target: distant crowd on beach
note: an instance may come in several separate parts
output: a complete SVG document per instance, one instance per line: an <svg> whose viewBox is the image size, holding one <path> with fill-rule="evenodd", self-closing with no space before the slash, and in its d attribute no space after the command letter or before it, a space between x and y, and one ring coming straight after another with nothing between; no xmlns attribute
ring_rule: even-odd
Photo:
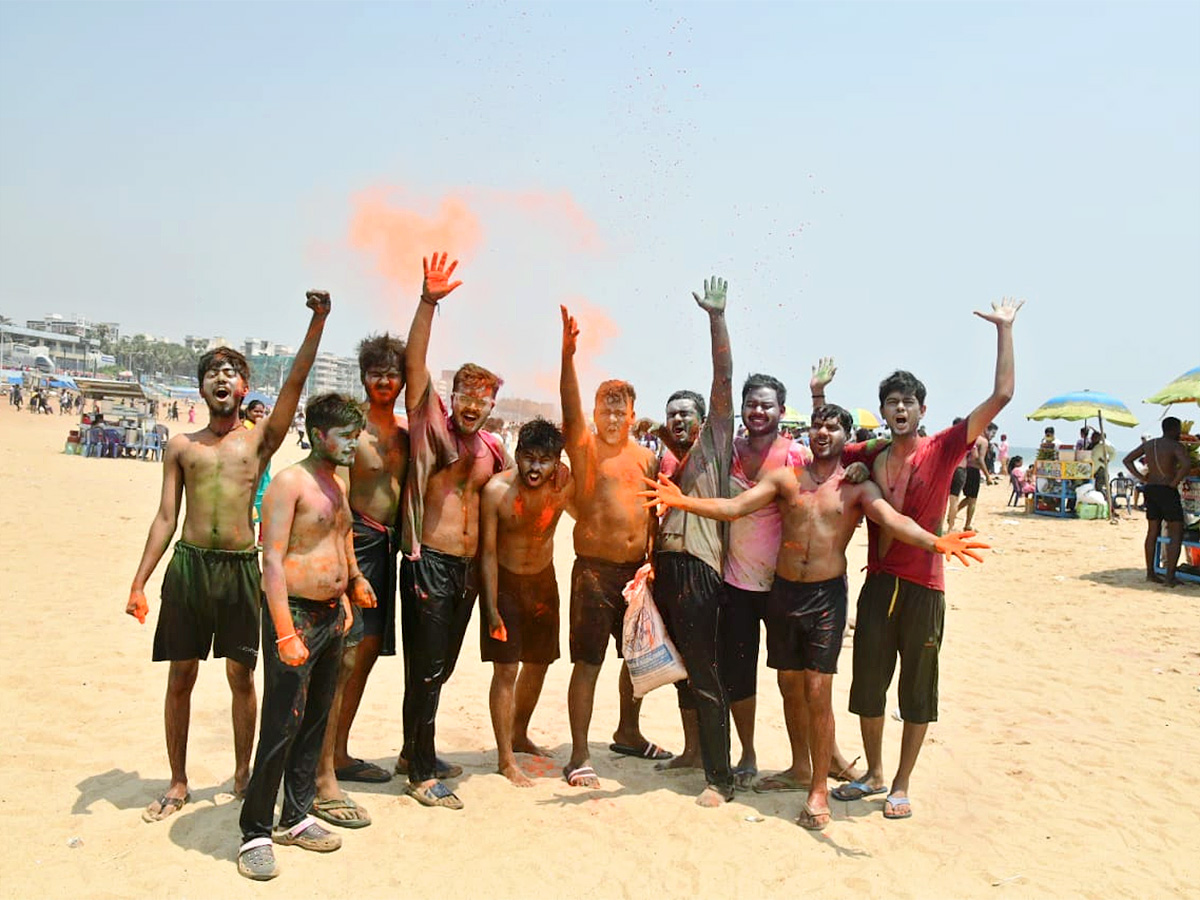
<svg viewBox="0 0 1200 900"><path fill-rule="evenodd" d="M596 684L611 642L620 661L619 707L609 749L670 769L702 770L701 807L719 807L740 790L801 793L797 823L815 831L829 826L829 796L851 803L882 795L884 818L907 819L915 812L909 784L928 728L938 717L938 663L945 611L944 559L982 560L972 533L945 530L953 483L961 467L990 480L988 426L1014 394L1013 325L1023 302L1004 300L975 315L996 329L996 362L991 390L977 407L942 431L925 435L926 386L909 371L893 371L879 382L879 404L889 437L856 439L851 414L827 396L837 368L829 357L812 366L807 442L780 430L788 389L775 375L751 374L740 387L741 431L734 429L733 351L726 325L728 284L714 275L691 298L709 326L712 379L705 393L684 386L666 398L659 423L638 427L635 386L618 379L595 385L589 418L575 369L582 323L561 307L560 425L537 418L520 426L511 449L484 428L504 381L492 370L470 362L456 370L448 404L433 388L426 356L436 311L462 284L444 253L425 260L423 285L405 341L387 332L366 337L357 348L366 403L336 393L312 396L299 420L299 399L332 306L327 292L308 292L309 326L273 409L243 410L250 370L239 352L223 347L202 355L197 371L208 426L170 439L164 452L163 489L125 609L143 623L150 610L144 587L184 521L163 578L152 658L168 662L165 725L170 784L142 813L147 822L166 820L188 802L187 749L191 694L202 658L223 656L232 696L235 792L242 798L237 870L253 880L277 876L276 845L331 852L342 844L336 830L369 826L370 813L343 790L344 783L400 780L416 803L440 810L464 807L452 784L463 770L437 753L440 688L452 677L478 597L480 657L494 665L489 704L499 771L517 788L533 784L521 756L547 756L528 731L548 668L559 658L560 615L568 617L570 755L561 768L564 785L584 792L601 786L589 742ZM400 652L404 657L403 746L390 772L349 751L355 718L375 664ZM850 709L859 719L866 768L845 757L835 736L831 689L848 617L846 548L862 518L868 519L868 572L857 602ZM787 769L760 776L754 742L759 647L765 626L768 667L776 670L793 757ZM673 666L685 745L674 754L644 735L640 699L658 663L626 653L643 641ZM883 756L885 697L898 663L903 736L890 778ZM574 520L568 608L561 611L552 540L564 511ZM300 421L307 457L264 480L270 458ZM265 672L260 712L252 674L261 653ZM630 598L641 629L632 641L625 632ZM740 738L740 759L731 758L732 731ZM393 412L402 393L406 417Z"/></svg>

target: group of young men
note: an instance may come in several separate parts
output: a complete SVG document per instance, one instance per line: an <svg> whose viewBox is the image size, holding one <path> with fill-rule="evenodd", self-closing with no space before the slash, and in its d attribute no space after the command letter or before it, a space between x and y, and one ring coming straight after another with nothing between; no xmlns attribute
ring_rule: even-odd
<svg viewBox="0 0 1200 900"><path fill-rule="evenodd" d="M955 467L1013 393L1012 324L1020 305L1005 301L981 316L998 328L997 363L993 393L963 421L930 438L918 437L926 388L908 372L895 372L880 385L880 403L892 440L846 445L851 416L823 396L835 370L830 359L814 368L811 450L778 432L787 390L775 377L752 374L741 391L744 436L735 438L731 348L725 320L727 285L715 276L694 297L710 324L713 377L708 399L688 389L670 395L658 435L666 449L660 456L631 438L637 394L627 381L599 384L589 427L574 366L580 325L562 307L561 428L540 419L521 426L513 460L484 426L503 381L481 365L465 364L454 375L449 411L431 381L426 356L436 306L460 285L444 252L425 261L423 286L406 343L386 334L364 340L358 349L366 408L341 395L317 395L304 410L311 455L275 476L262 498L262 574L250 515L258 482L292 422L330 307L327 293L309 292L312 321L274 408L251 429L237 425L250 371L237 351L213 350L199 362L200 391L211 417L205 430L172 438L165 451L162 495L126 609L144 622L146 581L171 542L185 493L184 530L164 578L153 658L171 661L164 714L172 784L142 815L148 821L164 820L187 803L186 747L191 695L200 659L224 655L233 698L236 794L244 796L238 869L250 879L276 876L273 843L329 852L341 839L318 822L354 828L370 824L368 812L344 793L339 782L407 779L407 792L423 806L459 809L463 803L446 782L463 770L436 755L436 722L441 689L454 670L477 597L481 597L480 655L495 666L489 699L501 771L517 787L532 784L516 754L544 754L527 732L550 663L559 657L559 591L553 564L553 535L564 510L575 520L569 615L571 753L562 775L573 788L600 786L587 743L597 681L611 637L620 656L625 586L645 562L652 562L654 599L689 673L677 686L686 746L677 758L641 734L639 700L623 663L619 680L620 714L609 749L672 768L702 766L707 780L699 805L720 806L738 789L807 791L799 824L818 830L829 822L827 778L845 781L833 794L846 801L886 792L885 817L911 816L908 782L928 724L937 717L937 659L944 613L942 555L976 556L968 534L938 536ZM392 774L349 753L349 734L375 662L396 652L396 594L404 662L403 745ZM869 572L858 603L851 710L860 716L868 769L857 773L834 742L831 686L847 618L846 547L862 515L869 519ZM789 769L759 780L753 741L760 621L766 624L768 665L777 670L793 757ZM895 778L885 782L882 755L884 701L898 656L904 734ZM260 740L251 771L256 700L253 679L260 629L265 669ZM736 768L730 759L730 712L743 749ZM285 798L277 826L272 816L281 781ZM403 390L407 419L393 412Z"/></svg>

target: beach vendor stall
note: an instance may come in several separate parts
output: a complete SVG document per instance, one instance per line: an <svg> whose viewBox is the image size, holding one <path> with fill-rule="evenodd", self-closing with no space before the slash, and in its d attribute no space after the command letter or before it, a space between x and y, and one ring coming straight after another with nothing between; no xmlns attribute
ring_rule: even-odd
<svg viewBox="0 0 1200 900"><path fill-rule="evenodd" d="M1078 515L1077 496L1080 488L1090 481L1095 481L1095 490L1103 494L1105 500L1103 516L1111 519L1112 507L1107 475L1108 465L1114 454L1103 437L1105 423L1134 428L1139 422L1124 403L1108 394L1085 390L1052 397L1026 418L1032 420L1046 420L1085 421L1096 418L1101 438L1092 449L1076 450L1074 445L1060 445L1052 454L1040 452L1035 464L1036 485L1034 510L1036 514L1065 517ZM1104 478L1095 479L1098 467L1105 472ZM1098 450L1097 458L1093 460L1093 450ZM1098 517L1092 514L1085 517Z"/></svg>
<svg viewBox="0 0 1200 900"><path fill-rule="evenodd" d="M1180 558L1175 577L1181 580L1200 582L1200 438L1193 434L1195 421L1183 420L1181 426L1180 441L1185 445L1192 463L1190 474L1179 486L1184 514L1184 530ZM1175 404L1200 404L1200 365L1182 374L1144 402L1169 406ZM1154 564L1155 572L1160 575L1167 574L1163 558L1169 539L1160 535L1157 543Z"/></svg>
<svg viewBox="0 0 1200 900"><path fill-rule="evenodd" d="M158 452L152 452L151 444L160 444L161 433L155 432L155 422L149 411L149 402L141 385L131 381L75 377L75 384L84 400L79 426L71 430L64 448L65 452L94 457L119 457L158 458ZM155 436L148 439L148 433Z"/></svg>

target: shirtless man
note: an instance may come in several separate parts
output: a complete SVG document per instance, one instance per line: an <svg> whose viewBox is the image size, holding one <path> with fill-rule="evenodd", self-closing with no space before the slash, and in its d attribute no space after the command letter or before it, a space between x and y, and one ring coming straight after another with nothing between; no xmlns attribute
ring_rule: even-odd
<svg viewBox="0 0 1200 900"><path fill-rule="evenodd" d="M562 431L540 417L524 424L519 431L515 454L516 467L494 475L483 490L480 513L482 614L480 621L481 657L494 666L488 704L498 747L498 771L520 788L534 784L520 767L514 753L546 755L528 736L528 725L540 695L549 664L559 657L559 593L553 564L554 536L562 512L568 507L575 487L570 479L556 477L564 442Z"/></svg>
<svg viewBox="0 0 1200 900"><path fill-rule="evenodd" d="M368 679L379 656L395 656L395 611L398 543L395 525L408 464L408 434L406 424L393 410L404 383L405 346L403 340L385 333L362 340L358 347L360 378L367 396L366 420L349 473L349 495L356 562L372 587L378 605L357 615L344 643L342 662L316 779L317 794L313 813L326 822L353 829L371 824L368 812L342 791L338 780L373 783L389 782L391 774L383 768L352 756L348 749L348 737Z"/></svg>
<svg viewBox="0 0 1200 900"><path fill-rule="evenodd" d="M576 556L571 579L570 620L570 652L573 665L567 702L572 738L572 754L563 775L572 786L600 787L590 760L588 733L594 706L595 687L611 634L620 657L622 624L626 605L622 591L646 559L652 539L654 519L637 497L642 478L656 474L657 462L654 453L631 439L629 430L636 419L634 387L625 381L607 380L597 387L593 416L595 434L588 427L584 415L574 360L579 326L564 306L560 308L563 323L560 392L566 448L575 481L573 542ZM672 755L643 737L640 730L640 699L635 699L627 667L622 660L619 682L620 717L610 749L618 753L655 760L670 759Z"/></svg>
<svg viewBox="0 0 1200 900"><path fill-rule="evenodd" d="M723 584L724 533L717 523L679 509L667 509L660 524L654 560L654 597L668 633L681 653L689 678L676 684L683 728L696 727L707 784L696 803L712 809L732 799L734 787L730 759L729 712L727 695L719 677L717 661L717 631ZM704 295L692 294L709 319L713 376L707 417L704 398L691 390L676 391L667 401L662 437L676 461L670 477L688 496L727 497L733 444L732 357L725 317L727 282L715 277L705 281Z"/></svg>
<svg viewBox="0 0 1200 900"><path fill-rule="evenodd" d="M849 801L888 790L883 815L892 820L913 815L908 784L929 724L937 719L937 666L945 614L944 577L941 556L930 555L893 541L887 531L868 521L868 573L857 601L850 711L859 715L868 772L864 779L834 789L835 798ZM1025 302L1005 299L988 311L974 313L997 328L997 355L992 393L964 420L926 439L918 433L925 410L925 386L909 372L897 371L882 382L879 389L881 411L891 431L892 443L872 460L872 478L890 504L928 530L936 530L945 511L954 468L991 421L1012 398L1015 379L1012 330L1017 312ZM900 657L899 704L904 724L899 763L889 792L883 774L882 749L886 695ZM870 460L870 449L857 444L847 448L843 461Z"/></svg>
<svg viewBox="0 0 1200 900"><path fill-rule="evenodd" d="M963 528L968 531L972 529L977 500L982 483L985 478L991 484L991 478L987 474L986 464L989 442L986 434L980 434L975 440L965 457L965 478L962 490L963 498L955 507L953 499L947 522L947 530L952 532L957 511L966 508L966 515Z"/></svg>
<svg viewBox="0 0 1200 900"><path fill-rule="evenodd" d="M243 355L226 347L207 352L200 358L198 368L200 392L209 410L209 424L202 430L170 439L163 454L162 494L124 611L144 623L148 610L144 586L168 547L177 526L181 499L187 494L183 533L162 581L162 606L155 634L153 660L170 660L164 715L171 784L143 813L145 821L163 820L181 808L189 799L186 760L191 697L201 659L208 657L210 644L215 657L226 657L226 676L232 692L235 765L234 792L240 796L248 779L257 703L252 675L258 652L260 610L259 565L251 514L256 488L268 462L285 437L315 355L331 303L327 292L309 291L306 305L314 311L308 329L270 416L253 429L242 428L237 413L248 390L249 368Z"/></svg>
<svg viewBox="0 0 1200 900"><path fill-rule="evenodd" d="M1181 421L1172 416L1162 419L1162 437L1146 440L1124 458L1123 465L1135 480L1142 484L1148 526L1144 549L1148 581L1160 583L1172 588L1179 586L1175 575L1182 544L1183 522L1183 509L1178 487L1190 472L1190 460L1187 451L1180 442ZM1167 524L1168 545L1165 554L1165 578L1158 576L1154 566L1157 542L1161 533L1163 521Z"/></svg>
<svg viewBox="0 0 1200 900"><path fill-rule="evenodd" d="M345 485L334 469L351 463L364 420L357 403L349 396L331 393L311 397L305 408L311 449L309 457L277 474L264 497L264 541L262 587L268 614L264 623L264 692L259 743L240 818L242 841L238 858L238 873L255 880L269 880L278 874L272 842L325 853L340 848L342 839L324 829L310 813L316 795L315 774L341 662L343 636L352 624L351 595L359 606L375 606L374 592L355 562ZM278 829L272 829L275 805L281 781L286 783Z"/></svg>
<svg viewBox="0 0 1200 900"><path fill-rule="evenodd" d="M492 475L512 465L501 443L483 429L503 380L483 367L467 363L454 374L450 413L433 389L426 358L433 317L438 303L462 283L450 280L458 261L447 264L447 254L424 261L424 284L407 340L405 397L410 429L410 467L403 503L402 561L400 576L402 635L405 659L404 744L396 767L408 775L408 793L423 805L461 810L463 804L441 780L461 773L461 769L435 759L435 722L441 686L454 670L476 595L474 564L479 538L479 494Z"/></svg>
<svg viewBox="0 0 1200 900"><path fill-rule="evenodd" d="M930 552L965 554L981 560L972 550L985 545L963 542L969 533L939 538L891 508L872 481L853 484L846 480L840 457L853 421L848 411L829 403L814 409L809 441L815 458L809 466L783 466L770 469L756 484L731 499L702 499L686 496L664 476L645 493L654 502L726 522L745 516L774 502L782 519L782 537L774 580L763 612L767 628L768 666L777 670L786 708L791 706L793 717L807 713L808 748L812 775L809 790L798 824L817 831L829 824L827 775L832 757L834 734L831 688L847 618L846 548L862 515L886 527L894 537Z"/></svg>

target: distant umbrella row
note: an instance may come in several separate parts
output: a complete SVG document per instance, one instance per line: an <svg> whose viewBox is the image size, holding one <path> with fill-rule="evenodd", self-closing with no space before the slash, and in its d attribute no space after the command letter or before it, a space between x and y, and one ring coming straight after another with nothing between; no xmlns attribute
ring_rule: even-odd
<svg viewBox="0 0 1200 900"><path fill-rule="evenodd" d="M1048 419L1074 421L1097 418L1109 423L1126 427L1138 426L1138 420L1123 402L1109 394L1085 390L1052 397L1026 417L1031 420L1043 420ZM1166 406L1177 403L1200 402L1200 367L1195 367L1181 375L1145 401Z"/></svg>

